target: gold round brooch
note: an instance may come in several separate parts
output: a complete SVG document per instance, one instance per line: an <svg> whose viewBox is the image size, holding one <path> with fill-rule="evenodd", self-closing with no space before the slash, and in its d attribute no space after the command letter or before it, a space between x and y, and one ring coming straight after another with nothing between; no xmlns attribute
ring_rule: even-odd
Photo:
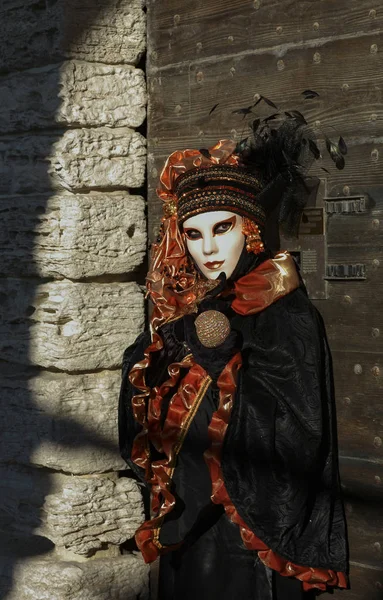
<svg viewBox="0 0 383 600"><path fill-rule="evenodd" d="M202 345L208 348L215 348L222 344L226 339L230 333L231 329L229 319L221 312L214 310L209 310L201 313L195 320L195 325L198 338Z"/></svg>

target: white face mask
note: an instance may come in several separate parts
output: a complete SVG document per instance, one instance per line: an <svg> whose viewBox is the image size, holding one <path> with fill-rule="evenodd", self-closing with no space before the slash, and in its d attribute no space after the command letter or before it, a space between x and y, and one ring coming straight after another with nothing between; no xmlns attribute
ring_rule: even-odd
<svg viewBox="0 0 383 600"><path fill-rule="evenodd" d="M244 246L244 235L242 231L242 217L232 212L226 211L212 211L188 218L183 224L183 230L188 251L204 276L209 279L217 279L221 272L225 272L227 279L232 274L238 262Z"/></svg>

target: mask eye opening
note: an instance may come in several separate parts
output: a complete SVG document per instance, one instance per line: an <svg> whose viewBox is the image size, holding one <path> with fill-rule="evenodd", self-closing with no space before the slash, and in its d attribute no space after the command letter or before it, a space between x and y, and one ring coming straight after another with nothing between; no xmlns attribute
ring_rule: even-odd
<svg viewBox="0 0 383 600"><path fill-rule="evenodd" d="M217 223L213 226L213 235L223 235L227 233L233 229L235 227L236 223L236 217L234 214L234 216L224 220ZM223 228L223 231L219 231L219 228Z"/></svg>
<svg viewBox="0 0 383 600"><path fill-rule="evenodd" d="M202 234L201 233L198 229L188 227L190 228L185 228L184 227L183 232L186 238L190 241L194 241L198 240L202 238Z"/></svg>

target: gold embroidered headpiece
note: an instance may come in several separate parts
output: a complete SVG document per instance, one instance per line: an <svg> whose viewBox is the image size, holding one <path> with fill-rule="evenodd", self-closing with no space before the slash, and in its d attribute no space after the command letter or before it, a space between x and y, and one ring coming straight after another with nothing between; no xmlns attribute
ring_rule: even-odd
<svg viewBox="0 0 383 600"><path fill-rule="evenodd" d="M205 151L188 149L175 152L169 156L160 177L160 184L157 190L157 194L164 202L164 211L166 218L175 214L180 224L190 217L202 213L214 210L228 210L239 214L255 221L264 228L266 215L262 206L257 203L257 196L262 188L260 181L255 174L249 172L239 164L239 156L234 153L236 143L231 140L221 140L214 146Z"/></svg>
<svg viewBox="0 0 383 600"><path fill-rule="evenodd" d="M265 212L256 202L256 197L261 188L257 178L240 167L223 164L206 168L195 168L178 177L175 186L175 191L177 198L177 211L179 224L194 215L214 210L228 210L257 221L263 226L265 221Z"/></svg>

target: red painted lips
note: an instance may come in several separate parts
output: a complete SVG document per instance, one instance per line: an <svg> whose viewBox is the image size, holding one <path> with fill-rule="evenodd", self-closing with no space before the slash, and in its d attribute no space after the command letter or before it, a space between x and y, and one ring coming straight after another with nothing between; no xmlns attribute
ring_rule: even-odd
<svg viewBox="0 0 383 600"><path fill-rule="evenodd" d="M204 263L204 266L209 269L211 270L215 270L219 268L223 265L224 261L224 260L220 261L216 261Z"/></svg>

